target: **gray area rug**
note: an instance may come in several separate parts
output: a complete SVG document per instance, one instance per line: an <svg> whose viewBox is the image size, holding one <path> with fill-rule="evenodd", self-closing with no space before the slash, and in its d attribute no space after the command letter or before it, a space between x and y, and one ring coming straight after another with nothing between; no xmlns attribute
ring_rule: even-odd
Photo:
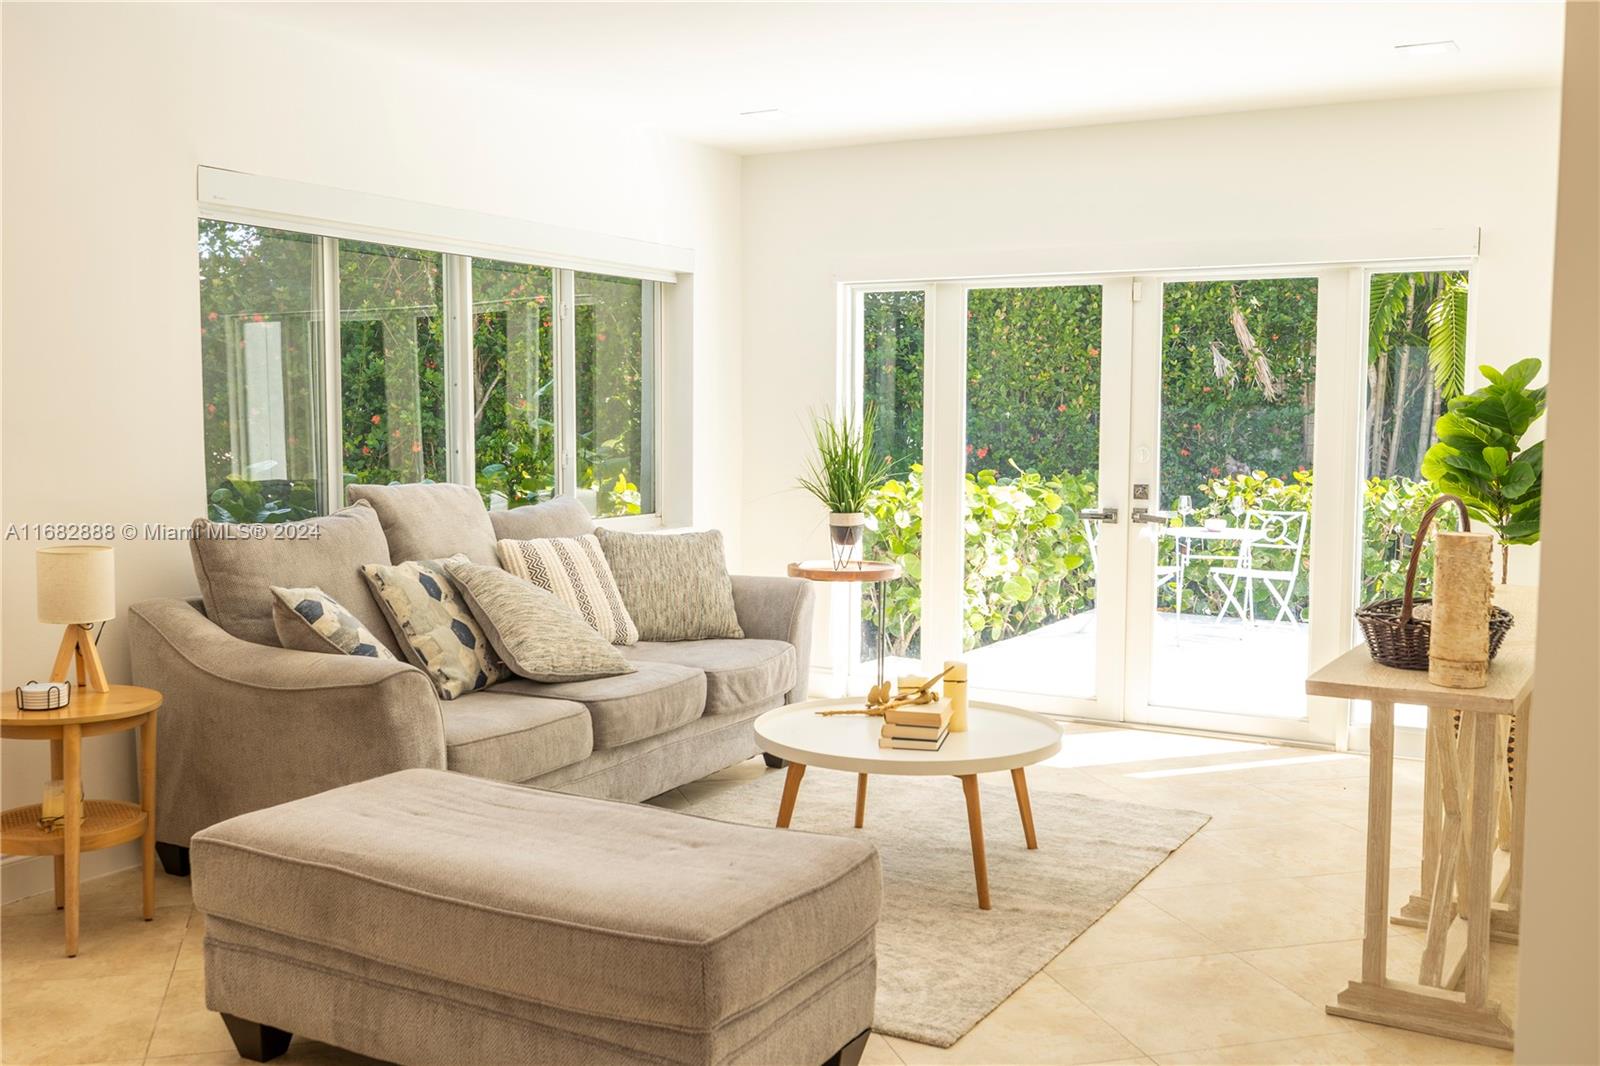
<svg viewBox="0 0 1600 1066"><path fill-rule="evenodd" d="M978 910L963 794L956 778L875 776L869 780L865 829L853 829L856 775L813 768L802 779L792 830L868 837L880 851L884 885L883 911L877 931L878 987L874 1028L882 1033L947 1048L1049 962L1208 820L1207 814L1040 790L1030 791L1039 850L1026 850L1015 797L1006 774L979 779L993 909ZM691 800L688 812L727 821L773 826L784 773L771 770L761 778Z"/></svg>

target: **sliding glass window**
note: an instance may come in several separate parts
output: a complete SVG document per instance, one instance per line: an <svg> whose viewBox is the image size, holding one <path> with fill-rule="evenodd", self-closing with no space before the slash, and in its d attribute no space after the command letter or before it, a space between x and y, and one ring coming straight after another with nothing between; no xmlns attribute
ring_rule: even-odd
<svg viewBox="0 0 1600 1066"><path fill-rule="evenodd" d="M486 260L472 261L473 355L472 431L475 446L477 486L491 509L520 506L553 497L557 484L556 421L555 272L549 268Z"/></svg>
<svg viewBox="0 0 1600 1066"><path fill-rule="evenodd" d="M318 513L323 492L325 435L322 423L323 346L319 239L303 234L204 220L199 227L200 326L208 514L214 520L228 522L276 522L298 520Z"/></svg>
<svg viewBox="0 0 1600 1066"><path fill-rule="evenodd" d="M342 507L346 484L457 481L474 485L490 508L518 507L563 493L578 497L596 517L654 514L660 283L201 219L198 236L208 512L217 521L280 523Z"/></svg>

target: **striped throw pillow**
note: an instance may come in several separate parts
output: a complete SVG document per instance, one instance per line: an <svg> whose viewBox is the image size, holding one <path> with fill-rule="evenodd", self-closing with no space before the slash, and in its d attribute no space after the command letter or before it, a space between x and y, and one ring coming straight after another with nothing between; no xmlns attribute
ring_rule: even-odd
<svg viewBox="0 0 1600 1066"><path fill-rule="evenodd" d="M574 610L610 644L633 645L639 640L638 631L624 604L608 563L595 535L588 534L579 537L526 540L499 540L497 550L503 567L512 574L548 591Z"/></svg>

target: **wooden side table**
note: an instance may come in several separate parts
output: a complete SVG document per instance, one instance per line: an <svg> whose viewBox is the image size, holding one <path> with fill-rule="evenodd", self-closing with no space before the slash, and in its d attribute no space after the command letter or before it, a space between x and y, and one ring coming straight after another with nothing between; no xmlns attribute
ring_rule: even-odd
<svg viewBox="0 0 1600 1066"><path fill-rule="evenodd" d="M65 911L65 954L70 957L78 953L79 923L79 868L81 851L106 848L142 837L143 917L148 921L154 918L156 712L163 701L160 692L136 686L112 685L107 693L75 688L69 706L55 711L19 711L14 690L7 690L0 712L0 735L7 739L49 740L52 778L64 782L64 825L51 831L40 827L41 805L34 804L7 810L0 814L0 853L54 856L56 907ZM81 798L82 741L86 738L134 729L139 729L140 804Z"/></svg>
<svg viewBox="0 0 1600 1066"><path fill-rule="evenodd" d="M1495 603L1513 612L1516 622L1488 673L1488 685L1479 689L1451 689L1430 684L1427 672L1394 669L1374 662L1365 646L1357 646L1310 675L1307 694L1372 701L1362 973L1326 1009L1331 1014L1509 1049L1514 1043L1514 1024L1497 1002L1488 999L1489 942L1515 932L1519 923L1524 804L1515 802L1508 871L1499 887L1495 882L1496 819L1506 762L1503 727L1512 715L1517 717L1522 760L1527 755L1533 687L1536 590L1511 587L1498 589ZM1395 705L1421 704L1429 711L1422 889L1402 913L1403 924L1415 924L1405 912L1425 911L1426 943L1416 982L1392 980L1386 970ZM1451 712L1461 713L1461 739L1451 740Z"/></svg>
<svg viewBox="0 0 1600 1066"><path fill-rule="evenodd" d="M855 560L836 567L829 559L788 564L788 576L824 583L840 582L872 585L875 599L876 651L876 683L881 686L885 683L886 639L886 595L882 584L902 576L902 569L898 564L885 561Z"/></svg>

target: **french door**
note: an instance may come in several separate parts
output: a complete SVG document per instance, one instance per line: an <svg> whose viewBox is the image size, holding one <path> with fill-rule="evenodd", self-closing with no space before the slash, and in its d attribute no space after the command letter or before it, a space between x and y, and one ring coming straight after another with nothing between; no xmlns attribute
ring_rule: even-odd
<svg viewBox="0 0 1600 1066"><path fill-rule="evenodd" d="M880 449L896 461L896 477L869 516L868 552L902 560L909 576L891 588L886 630L891 673L936 668L946 659L964 658L976 694L1052 713L1325 743L1342 743L1341 707L1302 695L1307 666L1347 647L1352 591L1357 421L1363 363L1359 358L1362 270L1345 268L1275 276L1212 274L951 282L847 289L848 402L874 408ZM861 625L835 628L835 659L858 665L874 653L876 632L855 603L843 605Z"/></svg>

